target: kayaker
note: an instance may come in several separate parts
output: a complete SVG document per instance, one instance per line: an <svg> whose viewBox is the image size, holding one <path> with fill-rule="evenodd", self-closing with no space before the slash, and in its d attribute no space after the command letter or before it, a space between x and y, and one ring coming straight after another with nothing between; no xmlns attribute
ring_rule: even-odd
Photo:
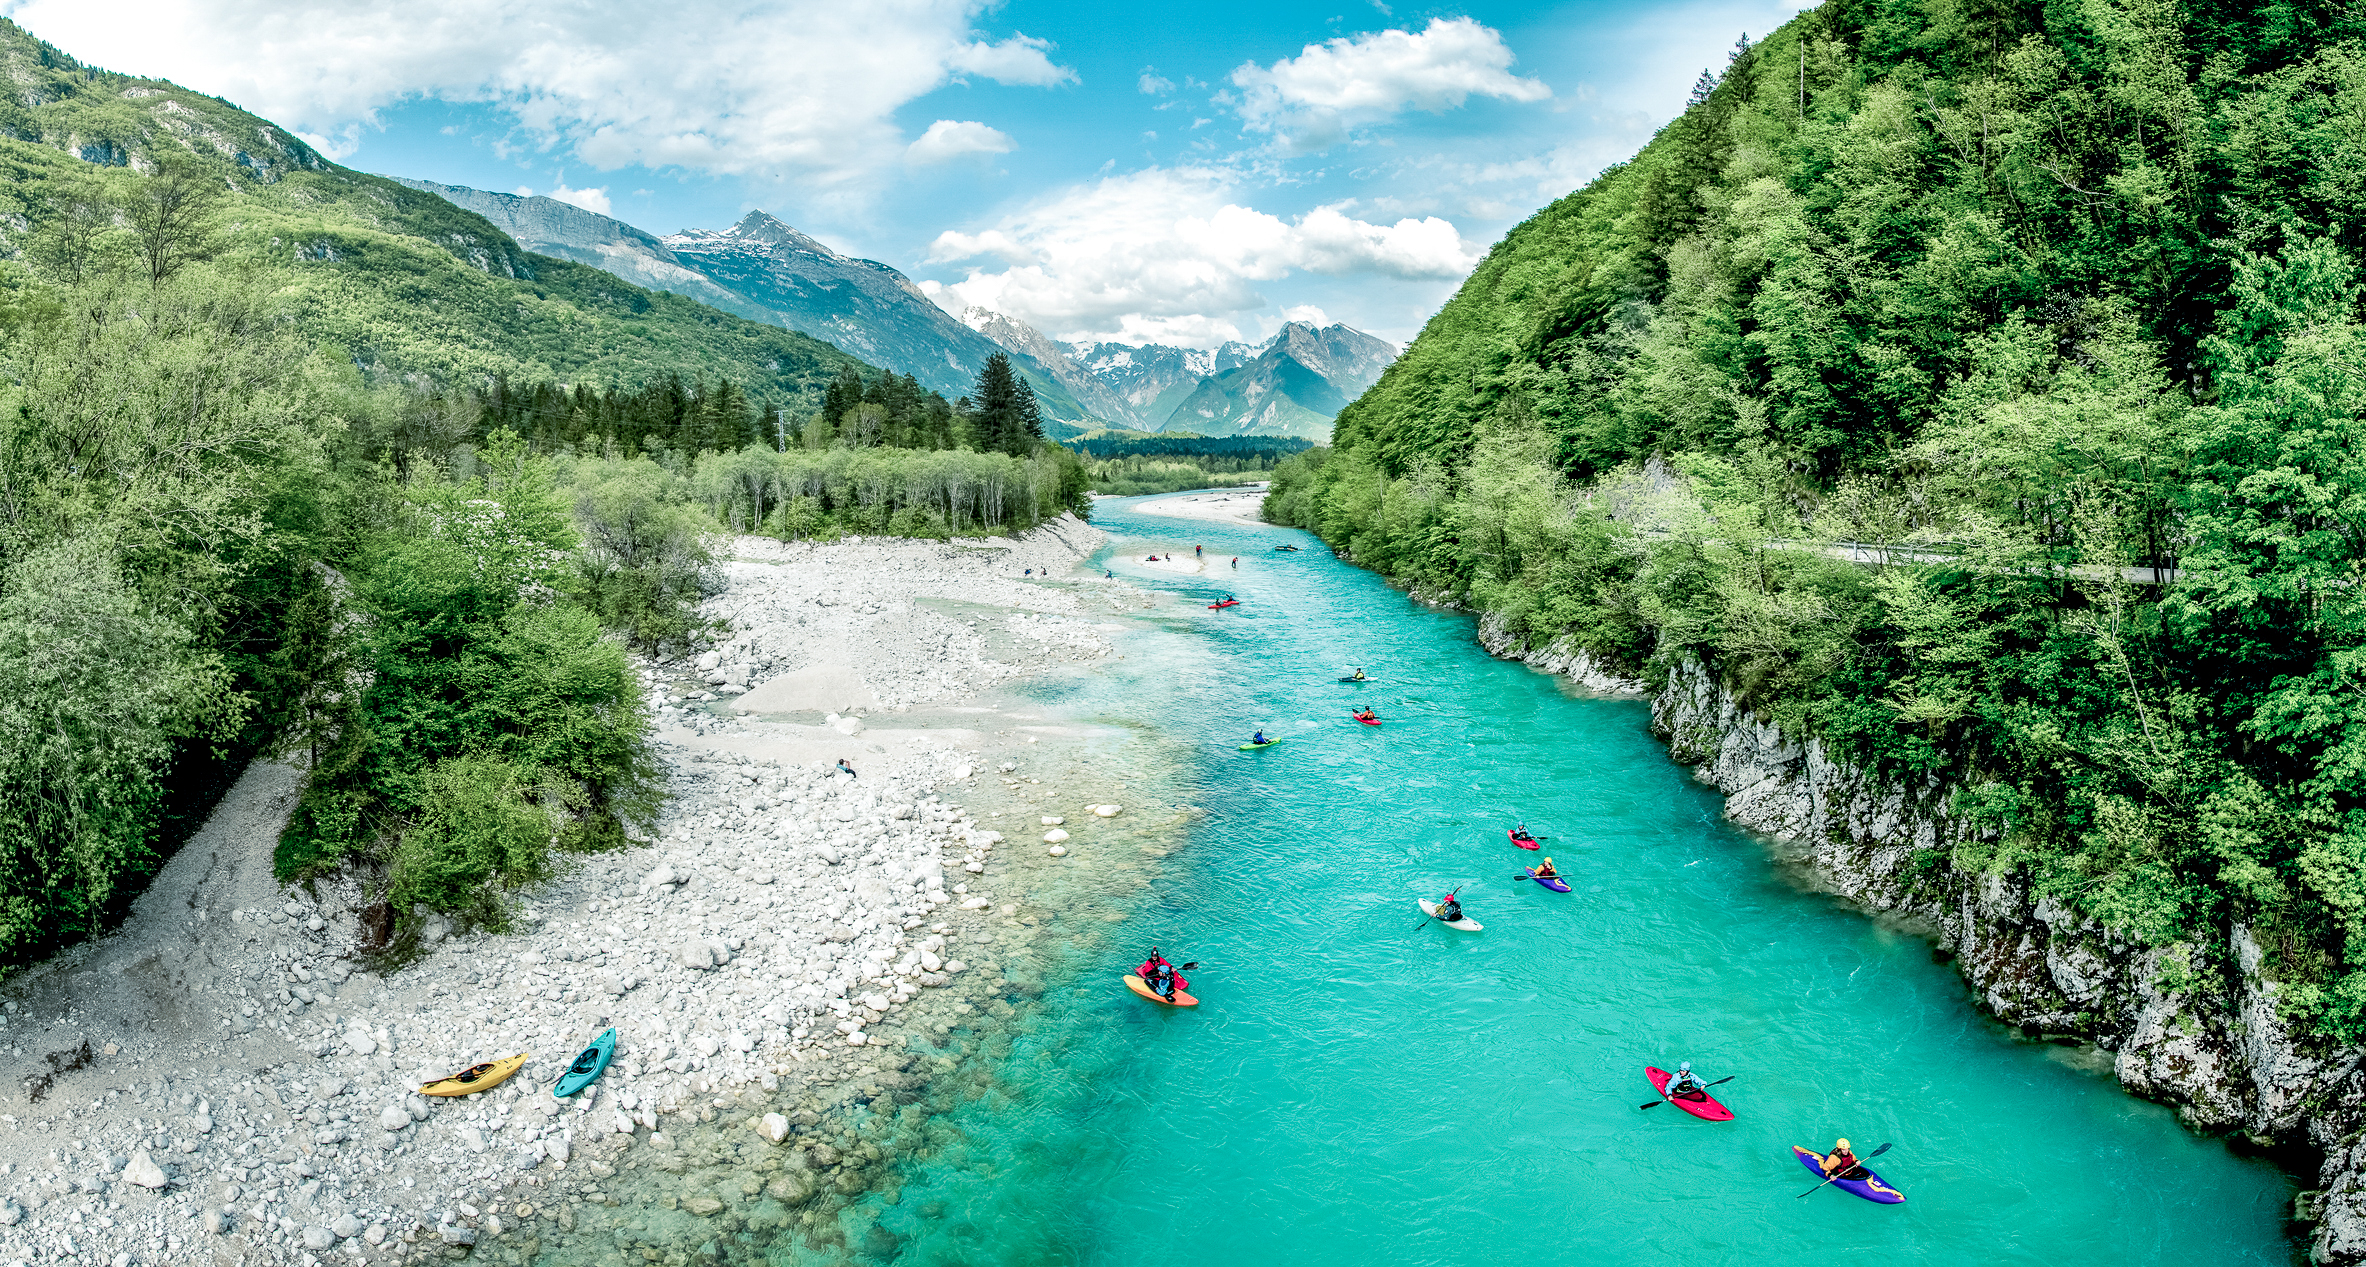
<svg viewBox="0 0 2366 1267"><path fill-rule="evenodd" d="M1538 879L1557 878L1557 872L1550 856L1542 859L1539 866L1534 870L1534 874Z"/></svg>
<svg viewBox="0 0 2366 1267"><path fill-rule="evenodd" d="M1231 567L1236 570L1238 566L1238 558L1236 556L1231 559Z"/></svg>
<svg viewBox="0 0 2366 1267"><path fill-rule="evenodd" d="M1847 1178L1858 1177L1859 1167L1858 1160L1851 1150L1850 1141L1845 1138L1836 1139L1833 1150L1822 1160L1822 1169L1828 1178Z"/></svg>
<svg viewBox="0 0 2366 1267"><path fill-rule="evenodd" d="M1262 745L1269 742L1263 734L1262 730L1257 730L1253 736L1252 741L1253 744Z"/></svg>
<svg viewBox="0 0 2366 1267"><path fill-rule="evenodd" d="M1689 1094L1705 1095L1706 1086L1698 1080L1691 1070L1690 1063L1686 1061L1680 1063L1675 1076L1666 1084L1666 1094L1671 1098Z"/></svg>
<svg viewBox="0 0 2366 1267"><path fill-rule="evenodd" d="M1366 721L1377 720L1376 715L1369 707L1355 713L1354 715L1360 720Z"/></svg>
<svg viewBox="0 0 2366 1267"><path fill-rule="evenodd" d="M1450 893L1439 899L1436 919L1449 923L1461 920L1464 916L1456 894Z"/></svg>
<svg viewBox="0 0 2366 1267"><path fill-rule="evenodd" d="M1364 681L1368 679L1364 670L1360 668L1356 668L1350 680L1355 681Z"/></svg>
<svg viewBox="0 0 2366 1267"><path fill-rule="evenodd" d="M1204 557L1204 546L1199 545L1195 545L1195 558Z"/></svg>
<svg viewBox="0 0 2366 1267"><path fill-rule="evenodd" d="M1511 836L1515 841L1528 842L1534 842L1536 839L1522 823L1512 831Z"/></svg>

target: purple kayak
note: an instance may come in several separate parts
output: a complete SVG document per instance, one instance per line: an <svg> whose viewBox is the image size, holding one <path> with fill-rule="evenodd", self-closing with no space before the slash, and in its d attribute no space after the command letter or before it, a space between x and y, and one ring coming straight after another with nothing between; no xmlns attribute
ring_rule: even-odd
<svg viewBox="0 0 2366 1267"><path fill-rule="evenodd" d="M1904 1194L1889 1186L1875 1171L1861 1165L1856 1168L1866 1177L1859 1179L1842 1179L1833 1181L1829 1186L1845 1190L1859 1197L1876 1203L1891 1204L1903 1203L1906 1199ZM1822 1155L1805 1148L1793 1146L1795 1156L1802 1166L1818 1177L1822 1178Z"/></svg>
<svg viewBox="0 0 2366 1267"><path fill-rule="evenodd" d="M1528 873L1529 877L1548 889L1556 892L1567 893L1571 891L1570 886L1558 876L1537 876L1535 868L1524 868Z"/></svg>

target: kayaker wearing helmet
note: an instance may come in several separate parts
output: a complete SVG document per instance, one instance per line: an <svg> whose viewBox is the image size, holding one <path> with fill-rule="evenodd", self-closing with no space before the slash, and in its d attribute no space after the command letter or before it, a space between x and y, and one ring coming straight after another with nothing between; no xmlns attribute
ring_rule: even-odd
<svg viewBox="0 0 2366 1267"><path fill-rule="evenodd" d="M1355 670L1350 680L1357 681L1361 681L1368 680L1365 671L1358 666Z"/></svg>
<svg viewBox="0 0 2366 1267"><path fill-rule="evenodd" d="M1367 721L1376 720L1376 714L1369 708L1365 708L1353 714L1357 719Z"/></svg>
<svg viewBox="0 0 2366 1267"><path fill-rule="evenodd" d="M1450 923L1461 920L1464 916L1456 894L1450 893L1443 896L1438 903L1436 918L1441 921Z"/></svg>
<svg viewBox="0 0 2366 1267"><path fill-rule="evenodd" d="M1861 1176L1858 1160L1851 1150L1850 1140L1839 1138L1836 1142L1831 1153L1822 1159L1822 1171L1830 1178L1851 1178Z"/></svg>
<svg viewBox="0 0 2366 1267"><path fill-rule="evenodd" d="M1258 745L1263 745L1269 742L1264 735L1262 730L1257 730L1253 736L1252 743Z"/></svg>
<svg viewBox="0 0 2366 1267"><path fill-rule="evenodd" d="M1538 879L1557 878L1557 872L1550 857L1544 857L1533 873Z"/></svg>
<svg viewBox="0 0 2366 1267"><path fill-rule="evenodd" d="M1162 957L1157 947L1153 947L1149 959L1142 965L1138 974L1152 990L1171 1003L1178 991L1187 988L1187 981L1180 977L1173 965Z"/></svg>
<svg viewBox="0 0 2366 1267"><path fill-rule="evenodd" d="M1538 839L1529 832L1523 822L1510 832L1513 840L1524 842L1532 842Z"/></svg>
<svg viewBox="0 0 2366 1267"><path fill-rule="evenodd" d="M1666 1094L1671 1098L1689 1094L1696 1095L1705 1095L1706 1088L1691 1071L1690 1063L1686 1061L1679 1064L1676 1074L1666 1085Z"/></svg>

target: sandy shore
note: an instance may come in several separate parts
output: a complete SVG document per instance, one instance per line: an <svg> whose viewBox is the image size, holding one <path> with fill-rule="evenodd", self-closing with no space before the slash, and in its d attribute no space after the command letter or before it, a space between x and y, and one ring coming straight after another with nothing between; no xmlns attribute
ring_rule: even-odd
<svg viewBox="0 0 2366 1267"><path fill-rule="evenodd" d="M980 692L1111 653L1112 615L1161 601L1075 570L1106 538L1066 519L1019 540L802 545L740 538L724 593L707 604L734 632L702 657L643 666L673 799L645 847L585 859L561 880L529 894L515 934L459 933L433 922L422 958L382 977L353 955L364 892L352 881L285 890L270 877L271 849L300 788L300 772L278 763L252 767L151 887L118 933L11 978L0 992L0 1264L439 1262L467 1245L498 1260L639 1263L687 1252L725 1230L829 1224L819 1206L866 1191L893 1159L857 1128L956 1064L941 1043L1010 1009L1029 988L1037 914L1024 908L999 820L1033 869L1069 867L1047 853L1118 841L1135 821L1176 808L1119 804L1117 776L1101 796L1028 778L1029 745L1054 734ZM498 1091L447 1101L416 1096L417 1085L478 1061L525 1050L532 1060ZM616 1061L593 1091L559 1102L548 1088L578 1048L608 1025L619 1031ZM990 820L951 798L1007 799Z"/></svg>
<svg viewBox="0 0 2366 1267"><path fill-rule="evenodd" d="M1138 504L1133 508L1137 513L1173 518L1262 524L1261 509L1268 486L1261 484L1237 489L1187 493L1153 499Z"/></svg>

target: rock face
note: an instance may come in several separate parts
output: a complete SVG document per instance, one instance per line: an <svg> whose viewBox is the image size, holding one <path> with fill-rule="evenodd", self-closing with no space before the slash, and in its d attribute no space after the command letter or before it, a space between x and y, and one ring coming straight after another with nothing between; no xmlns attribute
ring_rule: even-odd
<svg viewBox="0 0 2366 1267"><path fill-rule="evenodd" d="M2171 964L2171 951L2133 944L2033 893L2025 877L1962 872L1947 864L1943 850L1972 831L1949 812L1956 787L1940 780L1900 785L1832 757L1818 740L1795 740L1743 708L1698 662L1683 662L1651 698L1653 727L1697 778L1727 793L1726 817L1776 838L1831 891L1878 910L1925 921L1990 1012L2030 1035L2079 1038L2115 1055L2115 1071L2126 1090L2172 1107L2191 1129L2322 1156L2318 1189L2296 1201L2296 1219L2316 1224L2312 1255L2321 1264L2366 1264L2366 1052L2296 1035L2280 1019L2259 946L2241 924ZM1598 691L1643 695L1645 684L1611 674L1571 647L1529 648L1484 625L1480 636L1491 652L1563 673Z"/></svg>

